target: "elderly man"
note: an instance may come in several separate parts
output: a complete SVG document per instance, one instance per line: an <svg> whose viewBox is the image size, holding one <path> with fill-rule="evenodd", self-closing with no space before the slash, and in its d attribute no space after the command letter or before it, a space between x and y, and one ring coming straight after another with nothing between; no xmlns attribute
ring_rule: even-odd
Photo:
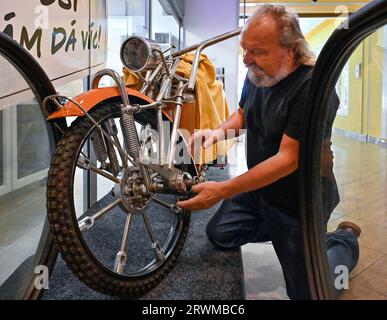
<svg viewBox="0 0 387 320"><path fill-rule="evenodd" d="M283 270L288 296L292 299L310 299L306 272L301 229L298 214L298 202L297 185L300 129L305 108L304 104L315 59L314 54L310 51L299 26L297 16L288 12L284 6L268 4L260 7L248 21L242 33L241 45L244 53L244 62L248 69L238 109L231 117L208 136L208 131L197 131L190 139L191 148L198 140L206 148L222 136L226 135L228 129L238 130L246 128L247 142L247 156L248 172L224 182L207 182L196 186L192 189L198 195L191 199L177 203L181 207L193 210L206 209L225 199L210 221L206 229L209 240L218 248L235 248L250 242L272 241ZM336 231L327 235L327 252L333 278L335 265L346 265L350 271L355 267L359 254L358 238L361 229L352 223L347 222L339 225ZM329 143L325 143L328 147L328 162L332 160ZM338 201L337 196L329 211L328 217ZM332 166L328 166L328 170L333 178ZM337 95L332 100L338 105ZM330 131L326 140L330 141ZM341 290L336 290L337 296Z"/></svg>

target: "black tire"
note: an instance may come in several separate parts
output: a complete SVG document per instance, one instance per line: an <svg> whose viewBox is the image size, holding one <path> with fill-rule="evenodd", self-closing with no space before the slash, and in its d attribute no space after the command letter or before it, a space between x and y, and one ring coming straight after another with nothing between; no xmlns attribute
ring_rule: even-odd
<svg viewBox="0 0 387 320"><path fill-rule="evenodd" d="M165 259L161 264L145 272L131 276L121 275L108 268L99 261L90 249L85 241L79 228L73 202L73 178L79 153L87 138L95 127L87 117L78 117L66 132L53 157L49 173L47 195L48 216L54 237L64 260L75 275L84 283L96 291L114 296L133 297L148 291L159 283L175 265L177 259L183 248L189 227L190 217L190 211L185 211L178 216L176 232L169 242L171 247ZM90 114L99 124L111 117L120 117L119 103L104 102L94 108ZM155 113L144 112L136 115L136 121L142 123L153 122L151 126L155 125Z"/></svg>

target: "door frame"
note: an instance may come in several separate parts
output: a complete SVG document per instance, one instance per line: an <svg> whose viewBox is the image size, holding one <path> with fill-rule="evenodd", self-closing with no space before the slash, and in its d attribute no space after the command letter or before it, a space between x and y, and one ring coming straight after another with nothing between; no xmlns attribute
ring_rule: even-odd
<svg viewBox="0 0 387 320"><path fill-rule="evenodd" d="M300 217L303 228L303 232L305 259L311 299L334 299L334 294L332 289L325 244L325 229L321 222L323 218L321 187L319 177L321 154L322 120L325 119L326 104L329 97L324 93L333 89L344 66L349 58L360 43L373 32L387 23L387 11L386 0L375 0L350 16L342 25L349 24L349 29L337 28L325 44L315 65L306 101L307 108L301 131L299 171L299 189Z"/></svg>
<svg viewBox="0 0 387 320"><path fill-rule="evenodd" d="M2 158L2 162L3 168L0 169L3 171L3 182L0 186L0 196L4 195L8 193L12 190L12 175L10 170L4 170L11 167L12 159L12 152L10 144L9 145L10 137L9 137L11 130L11 110L6 109L1 110L2 114L2 123L0 123L0 130L2 130L2 138L1 145L2 149L0 155Z"/></svg>

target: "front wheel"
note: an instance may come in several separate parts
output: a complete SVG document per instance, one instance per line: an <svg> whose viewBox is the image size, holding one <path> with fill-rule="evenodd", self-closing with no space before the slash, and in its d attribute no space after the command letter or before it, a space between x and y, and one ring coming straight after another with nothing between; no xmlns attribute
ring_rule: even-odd
<svg viewBox="0 0 387 320"><path fill-rule="evenodd" d="M104 137L88 117L78 117L66 132L53 157L49 173L47 196L48 216L52 230L61 253L68 266L79 279L96 291L115 296L132 297L148 291L162 280L173 267L183 247L189 227L190 212L184 210L177 213L175 204L179 197L177 194L154 194L148 199L142 199L138 182L141 172L132 166L125 168L124 161L120 156L118 145L125 151L119 120L121 116L119 105L114 103L102 103L89 112L91 116L111 137L118 144L114 145ZM91 208L85 210L78 203L83 187L84 174L94 175L97 180L97 200ZM155 117L139 113L135 118L137 130L155 128ZM137 201L137 205L144 204L143 209L131 213L126 202ZM157 178L157 173L149 171L152 178ZM144 130L138 134L143 135Z"/></svg>

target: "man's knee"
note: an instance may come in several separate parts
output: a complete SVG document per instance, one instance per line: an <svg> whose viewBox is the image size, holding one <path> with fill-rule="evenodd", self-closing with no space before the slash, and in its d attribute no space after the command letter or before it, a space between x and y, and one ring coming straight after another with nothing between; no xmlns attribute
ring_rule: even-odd
<svg viewBox="0 0 387 320"><path fill-rule="evenodd" d="M217 219L211 219L207 225L206 228L206 234L209 241L215 246L219 248L226 249L238 248L241 245L237 243L237 239L236 235L231 232L227 232L225 229L220 227L218 223Z"/></svg>

